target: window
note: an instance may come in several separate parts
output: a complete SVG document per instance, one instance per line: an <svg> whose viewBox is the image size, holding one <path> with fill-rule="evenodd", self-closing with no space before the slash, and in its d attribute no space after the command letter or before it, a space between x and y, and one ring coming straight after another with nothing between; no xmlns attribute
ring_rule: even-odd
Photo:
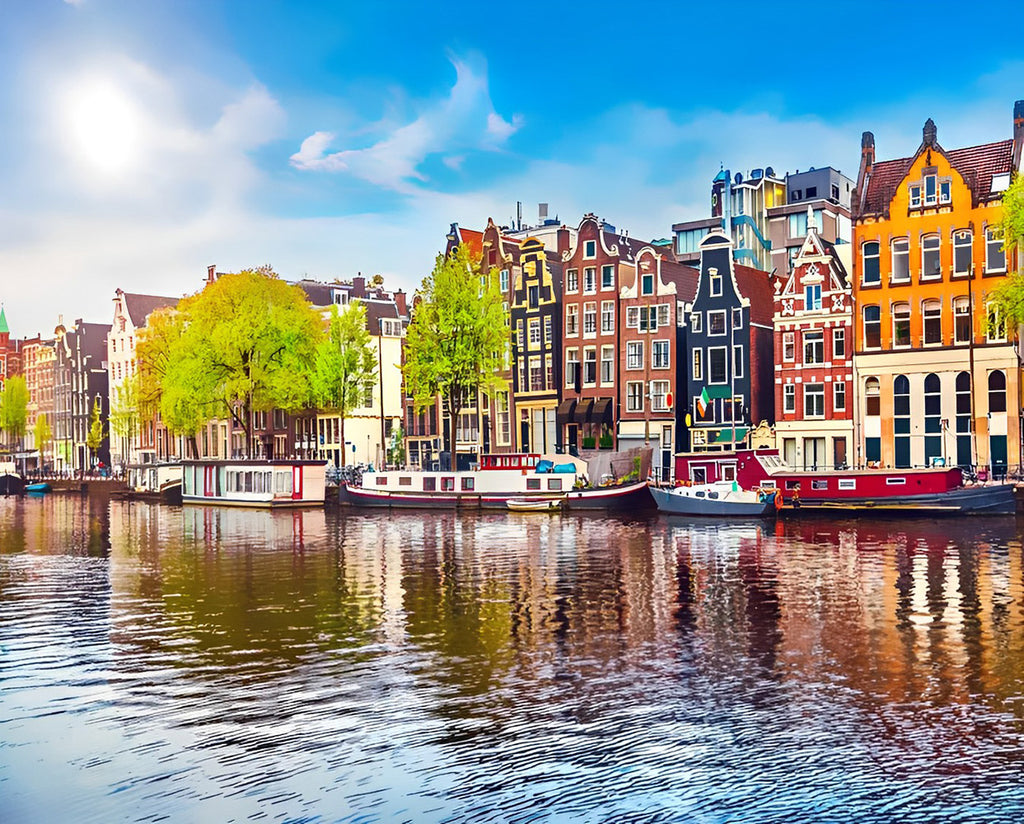
<svg viewBox="0 0 1024 824"><path fill-rule="evenodd" d="M987 340L992 341L1004 341L1006 337L1005 323L996 305L991 303L987 308L987 325L986 332Z"/></svg>
<svg viewBox="0 0 1024 824"><path fill-rule="evenodd" d="M578 269L568 269L566 272L566 291L572 293L578 292Z"/></svg>
<svg viewBox="0 0 1024 824"><path fill-rule="evenodd" d="M669 345L669 340L652 341L652 368L659 369L668 369L670 364Z"/></svg>
<svg viewBox="0 0 1024 824"><path fill-rule="evenodd" d="M942 457L942 409L941 382L937 374L932 373L925 376L923 387L924 391L924 460L926 466L931 466Z"/></svg>
<svg viewBox="0 0 1024 824"><path fill-rule="evenodd" d="M610 346L603 346L601 350L601 383L606 386L614 385L614 347Z"/></svg>
<svg viewBox="0 0 1024 824"><path fill-rule="evenodd" d="M579 325L579 308L578 304L569 304L566 309L566 335L571 336L576 336L579 332L578 323Z"/></svg>
<svg viewBox="0 0 1024 824"><path fill-rule="evenodd" d="M541 330L540 319L534 318L529 320L529 340L530 348L539 348L541 341Z"/></svg>
<svg viewBox="0 0 1024 824"><path fill-rule="evenodd" d="M955 343L969 343L971 336L971 320L969 299L966 297L956 297L953 305L954 313L954 336Z"/></svg>
<svg viewBox="0 0 1024 824"><path fill-rule="evenodd" d="M970 273L972 261L972 246L973 236L970 230L958 231L953 233L953 275L966 275Z"/></svg>
<svg viewBox="0 0 1024 824"><path fill-rule="evenodd" d="M552 343L553 335L553 322L551 314L544 317L544 342L549 345Z"/></svg>
<svg viewBox="0 0 1024 824"><path fill-rule="evenodd" d="M576 385L579 367L579 354L577 349L567 349L566 360L566 364L565 383L566 387L575 387Z"/></svg>
<svg viewBox="0 0 1024 824"><path fill-rule="evenodd" d="M893 347L909 347L911 342L910 335L910 306L906 303L894 305L892 310L893 320Z"/></svg>
<svg viewBox="0 0 1024 824"><path fill-rule="evenodd" d="M921 272L922 278L929 278L941 276L940 263L940 245L941 243L939 235L929 235L922 238L922 268Z"/></svg>
<svg viewBox="0 0 1024 824"><path fill-rule="evenodd" d="M602 290L605 290L614 288L614 265L604 265L601 269L601 286Z"/></svg>
<svg viewBox="0 0 1024 824"><path fill-rule="evenodd" d="M541 366L541 357L529 357L529 370L530 392L538 392L544 390L544 377Z"/></svg>
<svg viewBox="0 0 1024 824"><path fill-rule="evenodd" d="M654 275L650 272L644 272L641 277L641 295L650 295L654 294Z"/></svg>
<svg viewBox="0 0 1024 824"><path fill-rule="evenodd" d="M782 355L784 361L794 361L795 357L795 332L783 332L783 351Z"/></svg>
<svg viewBox="0 0 1024 824"><path fill-rule="evenodd" d="M724 347L713 347L708 349L708 379L710 383L717 384L723 384L727 382L727 349Z"/></svg>
<svg viewBox="0 0 1024 824"><path fill-rule="evenodd" d="M601 305L601 329L602 333L614 333L614 317L615 305L614 301L603 301Z"/></svg>
<svg viewBox="0 0 1024 824"><path fill-rule="evenodd" d="M804 364L820 364L824 363L824 336L822 331L808 331L803 333Z"/></svg>
<svg viewBox="0 0 1024 824"><path fill-rule="evenodd" d="M906 238L897 238L892 241L891 247L892 259L892 280L896 282L906 281L910 279L909 260L909 240Z"/></svg>
<svg viewBox="0 0 1024 824"><path fill-rule="evenodd" d="M646 307L640 307L639 322L639 331L644 332L656 332L658 328L658 307L654 306Z"/></svg>
<svg viewBox="0 0 1024 824"><path fill-rule="evenodd" d="M702 329L702 314L699 312L692 312L690 316L690 331L693 333L700 333Z"/></svg>
<svg viewBox="0 0 1024 824"><path fill-rule="evenodd" d="M924 179L924 202L925 206L934 205L937 201L937 180L935 175L927 175Z"/></svg>
<svg viewBox="0 0 1024 824"><path fill-rule="evenodd" d="M743 366L743 347L739 345L735 345L733 348L733 361L734 377L738 378L742 378L744 373Z"/></svg>
<svg viewBox="0 0 1024 824"><path fill-rule="evenodd" d="M592 258L596 257L596 240L588 240L584 242L584 256L587 258Z"/></svg>
<svg viewBox="0 0 1024 824"><path fill-rule="evenodd" d="M812 284L805 286L805 310L812 311L821 310L822 306L821 289L821 284Z"/></svg>
<svg viewBox="0 0 1024 824"><path fill-rule="evenodd" d="M657 307L657 322L659 327L668 327L671 322L671 304L659 304Z"/></svg>
<svg viewBox="0 0 1024 824"><path fill-rule="evenodd" d="M584 385L595 385L597 377L597 356L595 348L589 347L584 349L583 380Z"/></svg>
<svg viewBox="0 0 1024 824"><path fill-rule="evenodd" d="M595 303L585 303L583 309L583 331L585 335L591 335L596 334L597 324L597 312Z"/></svg>
<svg viewBox="0 0 1024 824"><path fill-rule="evenodd" d="M627 412L642 412L644 408L643 399L643 390L644 384L641 382L627 382L626 390Z"/></svg>
<svg viewBox="0 0 1024 824"><path fill-rule="evenodd" d="M909 204L911 208L919 208L921 205L921 188L919 184L909 186Z"/></svg>
<svg viewBox="0 0 1024 824"><path fill-rule="evenodd" d="M838 412L845 411L846 407L846 385L844 381L838 380L833 383L833 411Z"/></svg>
<svg viewBox="0 0 1024 824"><path fill-rule="evenodd" d="M627 361L627 369L634 370L643 368L644 346L642 341L630 341L626 343Z"/></svg>
<svg viewBox="0 0 1024 824"><path fill-rule="evenodd" d="M788 216L788 236L792 238L807 236L807 211L803 210Z"/></svg>
<svg viewBox="0 0 1024 824"><path fill-rule="evenodd" d="M880 307L876 305L864 306L863 315L864 347L867 349L877 349L881 347L881 336Z"/></svg>
<svg viewBox="0 0 1024 824"><path fill-rule="evenodd" d="M544 389L547 391L556 389L553 360L553 356L549 353L544 355L544 367L545 371L544 384Z"/></svg>
<svg viewBox="0 0 1024 824"><path fill-rule="evenodd" d="M670 383L666 380L657 380L651 382L651 407L652 411L667 411L669 408L667 400Z"/></svg>
<svg viewBox="0 0 1024 824"><path fill-rule="evenodd" d="M893 428L894 464L898 469L911 466L911 400L909 379L903 375L896 375L893 382Z"/></svg>
<svg viewBox="0 0 1024 824"><path fill-rule="evenodd" d="M942 343L941 317L941 303L936 300L929 300L924 303L923 308L923 341L925 345L936 345Z"/></svg>
<svg viewBox="0 0 1024 824"><path fill-rule="evenodd" d="M743 318L742 309L737 307L732 309L732 329L742 329Z"/></svg>
<svg viewBox="0 0 1024 824"><path fill-rule="evenodd" d="M987 227L985 231L986 235L986 272L1001 272L1006 270L1006 261L1005 252L1003 249L1003 233L1000 227Z"/></svg>
<svg viewBox="0 0 1024 824"><path fill-rule="evenodd" d="M833 351L832 353L833 359L845 358L845 348L846 332L845 328L835 328L833 331Z"/></svg>
<svg viewBox="0 0 1024 824"><path fill-rule="evenodd" d="M998 369L990 373L988 377L988 413L1002 412L1006 412L1006 378L1004 373Z"/></svg>
<svg viewBox="0 0 1024 824"><path fill-rule="evenodd" d="M806 384L804 387L804 418L823 418L825 413L824 410L824 384Z"/></svg>
<svg viewBox="0 0 1024 824"><path fill-rule="evenodd" d="M703 380L703 363L702 356L703 350L699 348L695 348L692 352L692 379L698 381Z"/></svg>
<svg viewBox="0 0 1024 824"><path fill-rule="evenodd" d="M944 179L939 182L939 202L944 204L951 202L951 181L948 179Z"/></svg>
<svg viewBox="0 0 1024 824"><path fill-rule="evenodd" d="M806 188L805 197L809 199L817 197L816 186Z"/></svg>
<svg viewBox="0 0 1024 824"><path fill-rule="evenodd" d="M784 413L795 414L795 384L785 384L783 387L783 409Z"/></svg>
<svg viewBox="0 0 1024 824"><path fill-rule="evenodd" d="M879 243L874 241L867 242L862 245L862 282L866 285L880 283L879 248Z"/></svg>
<svg viewBox="0 0 1024 824"><path fill-rule="evenodd" d="M708 335L722 335L726 334L726 314L724 310L708 311Z"/></svg>
<svg viewBox="0 0 1024 824"><path fill-rule="evenodd" d="M722 296L722 279L715 269L709 269L710 281L710 293L712 297Z"/></svg>
<svg viewBox="0 0 1024 824"><path fill-rule="evenodd" d="M626 309L626 324L628 328L638 328L639 324L639 307L635 306L628 306Z"/></svg>
<svg viewBox="0 0 1024 824"><path fill-rule="evenodd" d="M865 402L866 416L871 417L876 417L880 415L880 383L878 378L872 377L865 380Z"/></svg>
<svg viewBox="0 0 1024 824"><path fill-rule="evenodd" d="M528 302L530 308L537 308L539 304L539 285L530 285L528 288Z"/></svg>
<svg viewBox="0 0 1024 824"><path fill-rule="evenodd" d="M500 272L500 289L503 294L507 292L509 288L509 269L502 269Z"/></svg>
<svg viewBox="0 0 1024 824"><path fill-rule="evenodd" d="M584 269L583 286L584 293L592 293L596 292L596 269L593 267L588 267Z"/></svg>

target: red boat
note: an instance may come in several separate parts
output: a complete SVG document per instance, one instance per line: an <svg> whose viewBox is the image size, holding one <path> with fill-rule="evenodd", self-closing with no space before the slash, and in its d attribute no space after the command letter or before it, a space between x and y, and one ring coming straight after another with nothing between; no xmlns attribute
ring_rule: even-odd
<svg viewBox="0 0 1024 824"><path fill-rule="evenodd" d="M1015 483L992 483L965 485L960 468L881 468L830 470L799 470L785 465L775 448L729 452L678 454L676 458L676 478L685 483L708 483L720 480L734 480L744 489L758 488L777 490L781 496L783 511L821 511L936 515L965 513L986 514L1012 514L1016 512Z"/></svg>

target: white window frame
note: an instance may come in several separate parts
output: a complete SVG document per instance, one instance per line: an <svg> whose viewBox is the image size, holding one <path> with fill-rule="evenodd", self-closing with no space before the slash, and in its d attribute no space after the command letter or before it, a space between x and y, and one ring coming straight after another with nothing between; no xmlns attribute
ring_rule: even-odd
<svg viewBox="0 0 1024 824"><path fill-rule="evenodd" d="M725 345L720 347L708 347L707 353L708 355L708 384L724 385L729 383L729 350ZM721 355L722 362L725 374L723 380L714 380L711 371L711 359L718 354Z"/></svg>
<svg viewBox="0 0 1024 824"><path fill-rule="evenodd" d="M656 412L664 412L669 410L667 399L670 389L670 381L666 380L653 380L650 384L651 411Z"/></svg>
<svg viewBox="0 0 1024 824"><path fill-rule="evenodd" d="M597 271L596 267L585 267L583 275L583 294L594 294L597 290Z"/></svg>
<svg viewBox="0 0 1024 824"><path fill-rule="evenodd" d="M579 368L579 349L574 347L566 350L566 359L565 382L565 387L576 387L575 376Z"/></svg>
<svg viewBox="0 0 1024 824"><path fill-rule="evenodd" d="M614 372L615 360L615 350L613 346L601 346L600 377L600 383L604 386L613 386L615 378Z"/></svg>
<svg viewBox="0 0 1024 824"><path fill-rule="evenodd" d="M639 307L635 305L626 306L626 324L627 328L638 329L639 327Z"/></svg>
<svg viewBox="0 0 1024 824"><path fill-rule="evenodd" d="M809 383L804 385L803 389L804 401L804 419L823 419L825 416L825 398L824 383ZM820 412L814 412L810 411L809 403L812 398L820 398Z"/></svg>
<svg viewBox="0 0 1024 824"><path fill-rule="evenodd" d="M898 283L902 283L909 282L911 278L910 269L910 242L908 237L899 237L891 239L890 248L892 264L890 276L891 282ZM897 275L897 259L902 259L905 272L901 275ZM903 247L898 250L897 245Z"/></svg>
<svg viewBox="0 0 1024 824"><path fill-rule="evenodd" d="M783 412L789 414L795 414L795 384L788 383L783 385Z"/></svg>
<svg viewBox="0 0 1024 824"><path fill-rule="evenodd" d="M942 274L941 261L941 235L937 234L928 234L921 237L921 280L933 280L941 278ZM935 269L932 273L928 273L926 267L926 255L934 254L936 263Z"/></svg>
<svg viewBox="0 0 1024 824"><path fill-rule="evenodd" d="M733 346L733 376L738 379L744 378L743 359L743 354L744 350L743 346L738 344Z"/></svg>
<svg viewBox="0 0 1024 824"><path fill-rule="evenodd" d="M692 350L691 378L696 381L703 381L703 350L698 347Z"/></svg>
<svg viewBox="0 0 1024 824"><path fill-rule="evenodd" d="M846 408L846 383L842 380L833 381L833 412L845 412Z"/></svg>
<svg viewBox="0 0 1024 824"><path fill-rule="evenodd" d="M846 358L846 327L837 327L833 328L832 355L833 360L842 358Z"/></svg>
<svg viewBox="0 0 1024 824"><path fill-rule="evenodd" d="M725 336L728 332L728 320L726 310L708 310L708 317L709 321L708 326L708 336ZM716 332L712 330L712 320L717 317L721 319L721 331Z"/></svg>
<svg viewBox="0 0 1024 824"><path fill-rule="evenodd" d="M652 357L651 364L652 369L670 369L670 341L666 339L652 340L651 353ZM662 359L664 363L659 363Z"/></svg>
<svg viewBox="0 0 1024 824"><path fill-rule="evenodd" d="M690 315L690 332L696 334L702 333L702 313L694 310Z"/></svg>
<svg viewBox="0 0 1024 824"><path fill-rule="evenodd" d="M596 257L597 247L597 240L586 240L584 243L584 258L591 259Z"/></svg>
<svg viewBox="0 0 1024 824"><path fill-rule="evenodd" d="M795 331L783 332L782 339L782 358L784 362L795 362Z"/></svg>
<svg viewBox="0 0 1024 824"><path fill-rule="evenodd" d="M817 329L811 329L805 331L802 336L802 343L803 347L802 356L802 363L806 365L821 365L825 363L824 340L824 335L823 330ZM811 357L808 357L809 348L811 352Z"/></svg>
<svg viewBox="0 0 1024 824"><path fill-rule="evenodd" d="M1006 272L1006 252L1002 249L1003 239L1002 233L998 227L986 226L985 230L986 250L986 273L995 272ZM999 247L995 250L1002 256L1002 264L998 267L992 267L991 258L993 248L997 243Z"/></svg>
<svg viewBox="0 0 1024 824"><path fill-rule="evenodd" d="M644 412L644 382L640 381L629 381L626 385L626 412Z"/></svg>
<svg viewBox="0 0 1024 824"><path fill-rule="evenodd" d="M601 306L601 333L608 334L614 333L614 325L615 301L602 301Z"/></svg>
<svg viewBox="0 0 1024 824"><path fill-rule="evenodd" d="M576 268L566 269L566 293L577 293L579 288L579 282L578 269Z"/></svg>
<svg viewBox="0 0 1024 824"><path fill-rule="evenodd" d="M570 336L574 337L579 335L579 304L571 303L566 306L566 336Z"/></svg>
<svg viewBox="0 0 1024 824"><path fill-rule="evenodd" d="M582 332L585 337L591 337L596 335L597 331L597 306L596 302L588 302L583 304L583 319Z"/></svg>
<svg viewBox="0 0 1024 824"><path fill-rule="evenodd" d="M626 341L626 370L642 370L644 367L644 341Z"/></svg>

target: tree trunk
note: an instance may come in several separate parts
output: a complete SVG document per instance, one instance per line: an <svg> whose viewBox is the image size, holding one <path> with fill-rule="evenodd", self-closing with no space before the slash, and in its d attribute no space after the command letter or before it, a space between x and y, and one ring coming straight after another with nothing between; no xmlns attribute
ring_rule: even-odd
<svg viewBox="0 0 1024 824"><path fill-rule="evenodd" d="M347 465L346 447L347 448L345 437L345 416L343 413L339 413L339 419L341 448L340 452L341 454L341 468Z"/></svg>

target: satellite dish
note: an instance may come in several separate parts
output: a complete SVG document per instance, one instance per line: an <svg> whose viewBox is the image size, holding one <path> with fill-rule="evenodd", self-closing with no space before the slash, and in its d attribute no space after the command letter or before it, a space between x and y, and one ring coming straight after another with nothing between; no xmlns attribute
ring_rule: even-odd
<svg viewBox="0 0 1024 824"><path fill-rule="evenodd" d="M765 170L766 175L770 177L773 177L775 173L773 167L768 166Z"/></svg>

